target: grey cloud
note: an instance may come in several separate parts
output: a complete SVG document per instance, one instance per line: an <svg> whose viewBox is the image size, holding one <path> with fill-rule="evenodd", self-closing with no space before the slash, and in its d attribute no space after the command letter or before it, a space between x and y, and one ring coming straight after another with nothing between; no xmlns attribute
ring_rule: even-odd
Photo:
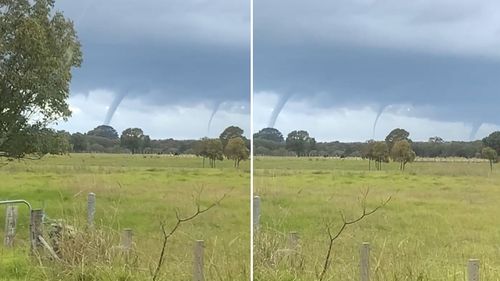
<svg viewBox="0 0 500 281"><path fill-rule="evenodd" d="M72 94L84 94L96 89L106 89L116 93L115 101L111 105L107 119L111 119L114 109L119 106L122 99L139 97L145 104L158 105L186 105L202 103L217 108L217 104L224 102L239 103L246 107L249 101L249 65L250 61L249 46L249 5L246 1L208 0L171 0L121 1L115 0L105 1L88 0L75 2L60 1L58 8L73 19L83 46L84 62L81 68L75 70L71 87Z"/></svg>
<svg viewBox="0 0 500 281"><path fill-rule="evenodd" d="M500 118L496 112L497 105L500 101L500 80L499 39L491 31L497 28L491 18L492 10L500 12L500 5L486 0L475 3L460 1L419 1L403 4L399 1L343 1L325 2L313 1L309 3L294 1L278 10L277 1L261 1L256 3L255 52L255 91L275 91L283 96L274 109L278 111L288 99L301 100L315 107L359 107L370 106L378 112L388 105L410 104L415 109L406 115L445 121L456 121L474 124L489 123L500 124ZM480 26L484 28L475 34L467 33L472 29ZM499 42L495 52L489 42ZM455 46L457 41L464 42L461 46ZM471 27L463 29L457 27L468 25ZM277 25L270 24L277 20Z"/></svg>

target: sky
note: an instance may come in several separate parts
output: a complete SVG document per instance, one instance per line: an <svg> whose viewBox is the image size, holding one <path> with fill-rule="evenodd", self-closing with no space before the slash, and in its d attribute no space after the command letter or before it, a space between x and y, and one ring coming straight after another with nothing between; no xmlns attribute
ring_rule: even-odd
<svg viewBox="0 0 500 281"><path fill-rule="evenodd" d="M479 139L500 128L500 115L497 108L500 101L500 14L499 1L427 0L406 1L392 0L362 0L308 1L288 0L285 5L281 0L254 0L254 131L273 125L285 134L293 130L304 129L318 140L363 141L370 139L383 139L393 129L398 127L408 129L413 140L425 140L433 136L439 136L446 140L462 140Z"/></svg>
<svg viewBox="0 0 500 281"><path fill-rule="evenodd" d="M233 125L240 126L248 137L250 128L250 3L245 0L135 0L128 1L112 0L103 1L91 0L72 1L58 0L55 7L73 21L82 46L83 56L82 67L74 70L69 101L72 117L66 122L58 122L54 127L72 132L86 132L99 125L107 123L120 132L130 127L139 127L153 138L197 139L205 136L216 137L227 127Z"/></svg>

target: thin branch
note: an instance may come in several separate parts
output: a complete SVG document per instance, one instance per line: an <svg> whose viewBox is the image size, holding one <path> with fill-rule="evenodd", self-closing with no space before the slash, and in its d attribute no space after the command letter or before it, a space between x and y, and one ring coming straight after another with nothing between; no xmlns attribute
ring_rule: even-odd
<svg viewBox="0 0 500 281"><path fill-rule="evenodd" d="M329 224L327 227L327 233L329 237L329 243L327 252L324 263L323 268L319 276L319 281L323 281L327 271L330 265L331 260L331 256L334 242L343 233L347 226L354 224L361 221L368 216L376 212L381 208L388 204L391 199L391 195L379 205L375 208L367 212L366 200L368 196L369 190L368 188L363 194L363 197L361 201L362 212L360 216L352 220L347 220L343 212L342 211L340 215L342 220L342 224L336 233L332 233L332 228Z"/></svg>
<svg viewBox="0 0 500 281"><path fill-rule="evenodd" d="M168 241L170 237L174 235L175 233L183 223L190 221L194 219L198 216L208 211L221 203L226 197L232 190L228 191L206 208L201 208L199 197L201 196L202 189L198 192L198 196L196 199L196 211L192 215L185 217L181 217L180 213L177 209L175 212L176 218L176 222L174 226L169 230L167 230L165 221L161 221L161 229L163 237L162 246L160 254L156 268L152 275L152 280L155 281L158 279L161 268L164 263L165 259L165 255Z"/></svg>

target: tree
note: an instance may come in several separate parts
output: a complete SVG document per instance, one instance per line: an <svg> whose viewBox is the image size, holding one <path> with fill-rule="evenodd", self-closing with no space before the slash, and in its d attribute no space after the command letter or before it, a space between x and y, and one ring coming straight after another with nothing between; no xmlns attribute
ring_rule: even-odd
<svg viewBox="0 0 500 281"><path fill-rule="evenodd" d="M444 143L444 140L440 137L436 136L434 137L430 137L428 142L431 143L435 143L440 144Z"/></svg>
<svg viewBox="0 0 500 281"><path fill-rule="evenodd" d="M310 137L308 132L303 130L296 130L289 133L286 139L286 147L287 149L296 153L298 157L307 155L309 151L315 148L316 143L315 139Z"/></svg>
<svg viewBox="0 0 500 281"><path fill-rule="evenodd" d="M72 68L80 66L82 59L79 43L72 22L64 17L62 13L52 11L54 7L54 1L32 0L2 0L0 4L0 72L0 111L0 156L15 158L21 158L27 154L40 152L35 144L40 138L47 136L44 130L49 124L61 119L66 120L71 114L67 101Z"/></svg>
<svg viewBox="0 0 500 281"><path fill-rule="evenodd" d="M415 152L412 149L410 143L406 140L398 140L400 141L396 141L392 148L390 152L392 160L400 163L400 171L404 171L406 164L415 160L416 156Z"/></svg>
<svg viewBox="0 0 500 281"><path fill-rule="evenodd" d="M244 139L243 134L244 131L240 128L236 126L229 126L220 134L219 139L221 140L223 147L224 148L225 148L231 138L234 138L239 137L243 139Z"/></svg>
<svg viewBox="0 0 500 281"><path fill-rule="evenodd" d="M373 143L370 155L375 162L377 170L381 170L382 168L382 162L388 162L389 160L389 151L387 143L382 141L378 141Z"/></svg>
<svg viewBox="0 0 500 281"><path fill-rule="evenodd" d="M217 160L222 161L223 159L223 147L222 143L220 139L207 139L206 142L206 154L210 161L210 167L215 168Z"/></svg>
<svg viewBox="0 0 500 281"><path fill-rule="evenodd" d="M492 133L487 137L485 137L482 141L484 145L484 146L489 147L493 149L498 153L496 154L500 154L500 131L497 131Z"/></svg>
<svg viewBox="0 0 500 281"><path fill-rule="evenodd" d="M204 168L205 158L208 158L210 161L210 167L215 169L216 162L217 160L222 161L223 159L223 151L222 142L218 139L210 139L205 137L198 141L195 147L196 154L203 157L203 166Z"/></svg>
<svg viewBox="0 0 500 281"><path fill-rule="evenodd" d="M230 139L224 150L224 153L227 158L232 160L234 161L234 165L235 167L239 167L239 163L243 160L247 160L249 157L249 151L245 144L245 142L242 138L239 137Z"/></svg>
<svg viewBox="0 0 500 281"><path fill-rule="evenodd" d="M367 141L365 146L363 147L361 155L362 155L362 158L367 159L368 159L369 163L369 170L371 170L371 162L374 158L373 153L373 147L375 143L376 142L372 139L371 139Z"/></svg>
<svg viewBox="0 0 500 281"><path fill-rule="evenodd" d="M47 154L61 155L69 153L71 147L70 143L70 139L71 135L65 131L57 131L57 132L53 129L47 128L43 128L39 133L35 145L37 147L35 153L41 156Z"/></svg>
<svg viewBox="0 0 500 281"><path fill-rule="evenodd" d="M81 133L76 133L72 134L70 139L70 143L72 146L72 150L75 152L82 152L87 151L89 147L89 143L86 137L86 136Z"/></svg>
<svg viewBox="0 0 500 281"><path fill-rule="evenodd" d="M137 153L141 147L144 136L142 129L138 128L128 128L122 132L122 134L120 138L120 142L121 146L126 148L130 150L133 154Z"/></svg>
<svg viewBox="0 0 500 281"><path fill-rule="evenodd" d="M208 156L208 140L210 140L206 137L205 137L195 143L194 149L195 153L197 156L201 156L203 159L203 167L205 167L205 158L209 157Z"/></svg>
<svg viewBox="0 0 500 281"><path fill-rule="evenodd" d="M385 141L387 144L389 151L391 151L394 144L398 141L403 140L407 140L408 142L412 142L411 141L409 138L410 133L404 129L396 128L389 133L385 139Z"/></svg>
<svg viewBox="0 0 500 281"><path fill-rule="evenodd" d="M117 131L112 127L107 125L101 125L86 133L88 134L86 135L95 136L111 139L114 140L120 139L119 138Z"/></svg>
<svg viewBox="0 0 500 281"><path fill-rule="evenodd" d="M280 143L284 142L284 138L281 132L278 130L274 128L265 128L256 133L253 135L254 139L260 139L267 140L275 142Z"/></svg>
<svg viewBox="0 0 500 281"><path fill-rule="evenodd" d="M484 159L488 159L490 164L490 169L492 172L493 168L493 163L498 161L498 155L497 153L493 148L489 147L485 147L484 149L483 147L481 154Z"/></svg>

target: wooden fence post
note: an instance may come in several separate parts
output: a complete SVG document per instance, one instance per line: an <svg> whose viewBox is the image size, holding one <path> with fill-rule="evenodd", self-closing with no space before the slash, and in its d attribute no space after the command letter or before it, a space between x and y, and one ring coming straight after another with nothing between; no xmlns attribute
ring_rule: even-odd
<svg viewBox="0 0 500 281"><path fill-rule="evenodd" d="M370 279L369 275L370 273L369 259L370 253L370 244L367 242L363 242L361 247L360 254L360 276L361 281L369 281Z"/></svg>
<svg viewBox="0 0 500 281"><path fill-rule="evenodd" d="M260 218L260 197L258 196L254 196L253 201L253 226L254 230L257 230L259 228Z"/></svg>
<svg viewBox="0 0 500 281"><path fill-rule="evenodd" d="M131 228L127 228L123 229L121 245L122 247L125 251L129 251L132 249L133 243L133 232Z"/></svg>
<svg viewBox="0 0 500 281"><path fill-rule="evenodd" d="M8 205L6 209L5 233L4 244L7 247L13 247L14 243L14 238L15 238L17 222L18 214L18 210L17 206L12 205Z"/></svg>
<svg viewBox="0 0 500 281"><path fill-rule="evenodd" d="M480 263L478 259L469 259L467 268L468 274L468 281L478 281L480 280L479 275L479 271Z"/></svg>
<svg viewBox="0 0 500 281"><path fill-rule="evenodd" d="M195 242L194 251L193 273L193 281L204 281L204 250L204 241L202 240L198 240Z"/></svg>
<svg viewBox="0 0 500 281"><path fill-rule="evenodd" d="M92 192L88 194L87 207L87 222L89 227L93 227L94 226L94 222L96 203L96 197L95 193L92 193Z"/></svg>
<svg viewBox="0 0 500 281"><path fill-rule="evenodd" d="M30 234L31 250L32 254L35 254L43 245L38 237L43 235L43 216L44 214L42 209L34 209L31 211L30 218Z"/></svg>
<svg viewBox="0 0 500 281"><path fill-rule="evenodd" d="M299 236L298 232L294 231L290 232L289 231L288 241L289 245L289 249L294 250L294 251L297 250L299 243Z"/></svg>

